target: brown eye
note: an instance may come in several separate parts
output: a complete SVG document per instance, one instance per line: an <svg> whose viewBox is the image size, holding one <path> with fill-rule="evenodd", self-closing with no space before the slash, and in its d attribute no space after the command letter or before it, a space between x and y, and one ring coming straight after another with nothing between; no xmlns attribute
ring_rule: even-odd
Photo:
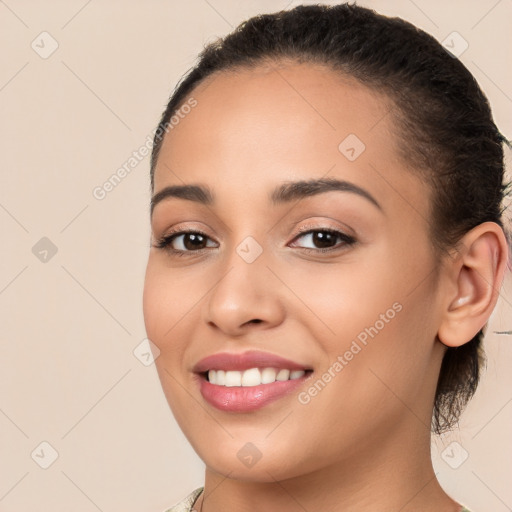
<svg viewBox="0 0 512 512"><path fill-rule="evenodd" d="M315 246L321 248L331 247L336 244L336 241L338 237L334 234L330 232L325 232L319 231L312 234L312 241Z"/></svg>
<svg viewBox="0 0 512 512"><path fill-rule="evenodd" d="M180 236L183 236L182 244L186 250L192 250L201 249L206 247L206 242L207 238L200 234L188 233Z"/></svg>
<svg viewBox="0 0 512 512"><path fill-rule="evenodd" d="M356 242L354 238L339 231L333 230L323 230L320 229L316 230L311 230L301 234L295 240L293 245L296 246L311 250L325 250L334 249L338 246L351 245ZM303 239L305 243L298 245L297 240Z"/></svg>
<svg viewBox="0 0 512 512"><path fill-rule="evenodd" d="M188 231L186 232L179 232L164 236L156 245L159 248L165 248L176 253L183 253L199 251L211 247L215 247L218 245L206 235L202 233L193 231Z"/></svg>

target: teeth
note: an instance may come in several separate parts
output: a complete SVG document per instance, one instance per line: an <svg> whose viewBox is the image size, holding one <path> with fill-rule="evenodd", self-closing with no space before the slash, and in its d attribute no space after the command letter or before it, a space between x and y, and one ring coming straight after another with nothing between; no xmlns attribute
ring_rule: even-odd
<svg viewBox="0 0 512 512"><path fill-rule="evenodd" d="M260 372L258 368L255 368L244 371L241 377L241 382L242 386L247 387L252 386L256 386L261 384L261 376Z"/></svg>
<svg viewBox="0 0 512 512"><path fill-rule="evenodd" d="M277 382L278 381L282 381L289 380L290 375L290 371L285 369L281 369L278 373L276 377Z"/></svg>
<svg viewBox="0 0 512 512"><path fill-rule="evenodd" d="M237 371L226 371L225 378L225 386L230 387L241 386L242 375L241 372Z"/></svg>
<svg viewBox="0 0 512 512"><path fill-rule="evenodd" d="M225 385L225 380L226 372L222 370L219 370L215 372L216 376L215 377L215 383L218 385Z"/></svg>
<svg viewBox="0 0 512 512"><path fill-rule="evenodd" d="M305 375L305 370L299 370L277 369L269 367L264 369L255 368L249 369L242 372L238 371L212 370L208 370L208 379L210 383L228 387L246 387L257 386L261 384L269 384L278 381L294 380L300 378Z"/></svg>
<svg viewBox="0 0 512 512"><path fill-rule="evenodd" d="M275 382L276 378L276 370L273 368L264 368L261 373L261 382L262 384L266 384Z"/></svg>

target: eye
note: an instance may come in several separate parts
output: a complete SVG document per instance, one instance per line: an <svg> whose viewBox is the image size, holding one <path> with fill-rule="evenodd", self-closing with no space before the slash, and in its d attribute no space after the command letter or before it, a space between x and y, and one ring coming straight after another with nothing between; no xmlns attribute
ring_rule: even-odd
<svg viewBox="0 0 512 512"><path fill-rule="evenodd" d="M291 246L301 248L308 252L326 252L352 245L356 242L355 238L337 230L329 229L310 229L303 232L293 240ZM166 250L176 255L180 256L196 252L199 253L206 249L218 247L218 244L205 234L199 231L178 231L165 235L156 242L155 247ZM298 240L303 240L302 244L297 243Z"/></svg>
<svg viewBox="0 0 512 512"><path fill-rule="evenodd" d="M295 238L292 246L298 246L309 251L320 252L325 252L343 247L352 245L356 242L355 238L337 230L327 229L310 229ZM299 245L295 242L298 240L302 240L304 241L303 245Z"/></svg>
<svg viewBox="0 0 512 512"><path fill-rule="evenodd" d="M197 231L181 231L165 235L155 243L156 248L166 249L174 253L179 254L190 252L197 252L210 247L217 247L217 244L204 233Z"/></svg>

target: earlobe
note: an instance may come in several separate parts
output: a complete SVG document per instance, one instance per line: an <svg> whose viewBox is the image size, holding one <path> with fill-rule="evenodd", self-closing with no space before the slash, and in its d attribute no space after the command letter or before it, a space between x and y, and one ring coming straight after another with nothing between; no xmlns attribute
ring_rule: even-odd
<svg viewBox="0 0 512 512"><path fill-rule="evenodd" d="M486 222L475 227L462 238L457 257L451 260L445 278L451 280L454 286L449 287L450 291L446 298L446 305L442 315L442 320L438 332L438 339L445 345L451 347L460 346L469 341L485 326L496 304L507 264L508 254L508 247L506 238L501 227L493 222Z"/></svg>

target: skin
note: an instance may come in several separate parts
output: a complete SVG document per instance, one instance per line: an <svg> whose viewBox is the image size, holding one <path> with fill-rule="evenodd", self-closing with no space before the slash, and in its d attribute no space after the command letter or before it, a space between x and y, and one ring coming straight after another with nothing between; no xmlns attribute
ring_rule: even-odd
<svg viewBox="0 0 512 512"><path fill-rule="evenodd" d="M435 254L428 229L430 190L400 158L388 98L318 65L285 63L214 75L192 91L198 105L166 135L155 171L155 194L170 185L204 184L215 194L215 202L207 206L182 198L167 198L156 205L151 217L152 239L144 291L144 315L148 336L160 350L156 365L166 398L182 430L206 465L205 492L196 505L196 510L281 511L315 510L336 511L457 511L461 507L441 489L433 472L430 454L430 422L436 385L445 345L457 346L468 341L484 325L494 308L505 265L506 243L500 227L485 222L467 234L456 252L442 258ZM226 413L213 408L202 398L192 366L209 354L257 349L297 361L314 370L302 392L328 370L364 329L372 325L397 302L402 308L307 405L299 402L297 391L252 413ZM284 182L328 177L346 180L366 190L380 206L353 192L333 191L274 206L269 199L272 190ZM177 256L154 244L172 228L200 230L212 241L202 252ZM351 246L334 237L332 252L320 253L309 236L297 233L302 226L317 230L334 229L355 237ZM348 134L356 134L367 148L351 163L337 148ZM252 264L238 255L236 247L250 235L264 251ZM261 459L249 469L237 457L238 451L249 441L261 452ZM183 236L173 246L183 250Z"/></svg>

